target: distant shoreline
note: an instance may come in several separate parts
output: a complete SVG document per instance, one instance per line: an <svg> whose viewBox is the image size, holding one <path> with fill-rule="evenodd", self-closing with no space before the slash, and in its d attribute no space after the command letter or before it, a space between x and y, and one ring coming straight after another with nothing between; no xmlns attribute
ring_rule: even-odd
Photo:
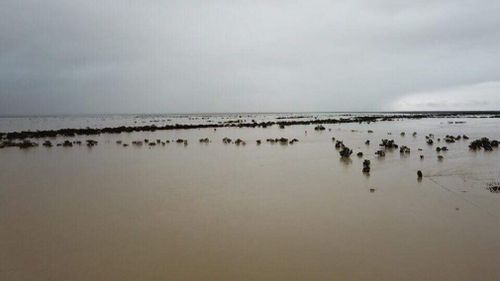
<svg viewBox="0 0 500 281"><path fill-rule="evenodd" d="M288 120L276 119L276 121L269 121L257 122L253 119L252 122L242 122L242 120L232 120L214 124L176 124L160 126L153 125L139 126L123 126L99 128L69 128L52 130L0 132L0 139L15 140L63 137L88 136L94 136L104 134L114 134L138 132L149 132L171 130L206 129L210 128L214 129L227 127L240 128L264 128L276 125L285 128L286 126L303 125L337 124L344 123L367 123L383 121L392 121L396 119L413 119L436 118L459 118L463 117L478 118L500 118L500 112L487 111L481 112L466 112L463 111L459 112L436 112L414 113L386 114L381 113L362 116L351 116L347 118L335 118L319 119L311 117L298 120L292 116Z"/></svg>
<svg viewBox="0 0 500 281"><path fill-rule="evenodd" d="M232 115L255 115L278 114L427 114L447 115L451 114L460 115L500 115L500 110L484 110L486 111L477 110L473 111L294 111L272 112L257 112L259 111L251 112L193 112L161 113L73 113L39 114L0 114L0 118L41 118L64 117L91 117L114 116L179 116L187 115L192 116L209 116Z"/></svg>

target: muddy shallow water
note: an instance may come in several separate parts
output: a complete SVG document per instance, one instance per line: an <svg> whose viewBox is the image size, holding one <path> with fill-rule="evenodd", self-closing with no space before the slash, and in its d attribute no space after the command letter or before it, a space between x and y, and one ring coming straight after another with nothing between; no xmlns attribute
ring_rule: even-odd
<svg viewBox="0 0 500 281"><path fill-rule="evenodd" d="M472 140L484 136L500 140L500 119L461 118L462 124L449 124L447 119L410 120L364 124L325 125L326 131L315 131L311 125L285 127L183 130L98 136L99 145L95 147L38 147L25 150L4 147L0 152L0 280L500 280L500 193L490 193L487 184L500 178L500 151L469 151L468 145ZM381 138L390 138L413 149L408 156L403 156L396 150L379 159L374 156ZM153 147L123 147L115 144L116 140L128 142L143 139L188 139L188 146L175 143ZM426 145L424 136L430 132L441 138L448 134L467 134L471 140ZM341 161L331 137L341 140L354 151L350 161ZM256 145L256 140L279 137L298 138L299 142L292 145L268 144ZM243 138L247 145L222 144L223 137ZM368 177L361 172L363 159L371 159L371 172ZM435 146L449 147L442 161L438 161ZM416 170L422 170L424 178L417 182ZM198 139L208 137L212 143L200 144ZM362 159L354 155L359 151L365 152ZM372 140L368 147L364 143L366 139Z"/></svg>

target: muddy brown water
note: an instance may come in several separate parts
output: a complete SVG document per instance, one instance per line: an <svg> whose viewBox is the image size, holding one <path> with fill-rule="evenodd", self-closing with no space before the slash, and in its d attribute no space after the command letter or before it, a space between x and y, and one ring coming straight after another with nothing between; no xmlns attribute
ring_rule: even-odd
<svg viewBox="0 0 500 281"><path fill-rule="evenodd" d="M500 280L500 195L487 191L486 184L500 177L500 150L469 152L467 142L425 144L425 135L468 134L472 139L483 136L500 139L500 122L493 119L462 119L466 124L448 124L448 119L431 119L359 124L326 125L328 130L317 132L310 126L278 127L249 129L192 130L98 136L97 147L49 148L40 147L27 150L8 148L0 150L0 280ZM174 143L155 147L122 147L115 144L118 139L128 142L143 139L189 139L188 146ZM374 156L381 138L392 138L400 145L408 145L412 150L409 156L401 156L399 151L389 152L383 160ZM355 151L350 161L341 161L331 139L333 135ZM256 145L255 140L284 136L301 140L293 145L268 144ZM222 137L246 139L246 146L223 145ZM437 161L436 145L449 147L442 162ZM371 159L370 177L362 174L362 159ZM197 143L201 137L211 138L210 144ZM416 170L423 170L423 181L417 181ZM354 154L360 150L366 156L360 159ZM363 144L366 139L372 140L370 147Z"/></svg>

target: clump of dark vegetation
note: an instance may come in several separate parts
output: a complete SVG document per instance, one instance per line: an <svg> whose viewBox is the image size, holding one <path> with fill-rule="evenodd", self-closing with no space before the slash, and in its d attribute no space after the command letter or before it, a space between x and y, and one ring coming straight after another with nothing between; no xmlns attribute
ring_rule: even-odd
<svg viewBox="0 0 500 281"><path fill-rule="evenodd" d="M288 138L287 138L281 137L283 138L279 138L274 141L281 143L280 144L284 145L288 144Z"/></svg>
<svg viewBox="0 0 500 281"><path fill-rule="evenodd" d="M340 149L344 147L343 141L337 140L335 144L335 148L338 149Z"/></svg>
<svg viewBox="0 0 500 281"><path fill-rule="evenodd" d="M398 145L391 139L392 140L386 139L382 139L381 143L378 145L385 148L386 149L397 149L398 147Z"/></svg>
<svg viewBox="0 0 500 281"><path fill-rule="evenodd" d="M342 149L341 149L339 153L342 159L343 158L349 158L353 152L352 150L345 146L344 145Z"/></svg>
<svg viewBox="0 0 500 281"><path fill-rule="evenodd" d="M207 138L203 138L199 139L199 142L202 143L209 143L210 142L209 138L205 137Z"/></svg>
<svg viewBox="0 0 500 281"><path fill-rule="evenodd" d="M370 165L371 164L370 160L366 159L363 162L363 167L362 172L366 174L368 174L369 173L371 168Z"/></svg>
<svg viewBox="0 0 500 281"><path fill-rule="evenodd" d="M492 151L494 147L495 148L498 147L499 143L497 140L491 140L491 142L488 138L484 137L483 138L475 140L470 143L469 148L473 150L479 150L482 148L486 151Z"/></svg>
<svg viewBox="0 0 500 281"><path fill-rule="evenodd" d="M38 143L33 142L28 140L25 140L17 144L17 148L18 147L21 149L25 149L38 146Z"/></svg>
<svg viewBox="0 0 500 281"><path fill-rule="evenodd" d="M400 153L403 154L409 154L410 152L410 148L404 145L400 147Z"/></svg>
<svg viewBox="0 0 500 281"><path fill-rule="evenodd" d="M318 125L313 129L317 131L322 131L326 129L323 125Z"/></svg>
<svg viewBox="0 0 500 281"><path fill-rule="evenodd" d="M88 140L86 140L86 144L88 147L92 147L97 146L98 142L98 141L90 139Z"/></svg>
<svg viewBox="0 0 500 281"><path fill-rule="evenodd" d="M429 145L433 145L434 141L433 142L434 136L433 134L430 134L425 136L426 140L426 143Z"/></svg>
<svg viewBox="0 0 500 281"><path fill-rule="evenodd" d="M41 144L45 147L52 147L53 146L51 142L52 141L47 140Z"/></svg>
<svg viewBox="0 0 500 281"><path fill-rule="evenodd" d="M436 152L447 151L448 151L448 148L446 146L438 147L440 146L436 147Z"/></svg>
<svg viewBox="0 0 500 281"><path fill-rule="evenodd" d="M239 138L235 141L236 146L237 145L246 145L246 142L243 140Z"/></svg>
<svg viewBox="0 0 500 281"><path fill-rule="evenodd" d="M446 135L444 139L445 142L448 143L454 143L456 141L460 140L462 138L459 134L458 136Z"/></svg>
<svg viewBox="0 0 500 281"><path fill-rule="evenodd" d="M65 140L62 145L64 147L72 147L73 145L74 144L70 141L69 140Z"/></svg>
<svg viewBox="0 0 500 281"><path fill-rule="evenodd" d="M280 138L270 138L266 139L266 141L272 144L277 143L284 145L290 144L294 144L294 143L299 141L299 140L295 138L291 140L290 140L287 138L282 137ZM257 143L260 144L260 142Z"/></svg>
<svg viewBox="0 0 500 281"><path fill-rule="evenodd" d="M488 190L493 193L500 193L500 182L496 181L494 182L492 182L488 184Z"/></svg>
<svg viewBox="0 0 500 281"><path fill-rule="evenodd" d="M24 140L21 142L16 142L8 140L7 141L1 142L0 145L0 150L1 148L12 147L17 147L21 149L27 149L29 148L38 146L38 143L33 142L29 140Z"/></svg>

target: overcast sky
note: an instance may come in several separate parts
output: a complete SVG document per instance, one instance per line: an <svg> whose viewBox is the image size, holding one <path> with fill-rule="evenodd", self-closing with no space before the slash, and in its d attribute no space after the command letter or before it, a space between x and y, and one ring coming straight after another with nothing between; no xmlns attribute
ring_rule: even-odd
<svg viewBox="0 0 500 281"><path fill-rule="evenodd" d="M500 5L498 0L482 1L451 0L447 1L276 1L270 0L238 1L98 0L0 0L0 114L109 113L138 113L275 111L453 110L500 109Z"/></svg>

